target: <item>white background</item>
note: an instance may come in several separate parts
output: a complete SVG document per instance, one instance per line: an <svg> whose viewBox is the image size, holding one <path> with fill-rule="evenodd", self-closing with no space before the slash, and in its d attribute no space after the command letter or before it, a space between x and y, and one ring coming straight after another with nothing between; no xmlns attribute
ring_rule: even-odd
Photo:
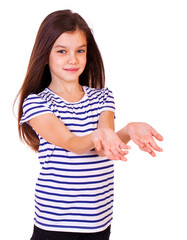
<svg viewBox="0 0 187 240"><path fill-rule="evenodd" d="M41 21L51 12L62 9L70 9L81 14L93 30L104 60L106 73L106 84L114 93L116 104L116 131L131 121L143 121L147 122L157 129L164 137L164 141L160 145L165 150L154 159L146 153L142 152L131 142L132 149L128 157L128 162L115 162L115 193L114 216L112 227L111 240L146 240L187 239L187 197L186 193L187 181L187 158L186 154L187 118L186 108L187 104L186 84L187 76L187 8L185 0L140 0L90 1L86 0L20 1L2 1L0 8L0 33L1 89L0 93L1 109L0 128L1 132L0 181L0 207L1 233L2 239L7 240L11 239L22 240L30 239L32 233L34 210L34 189L39 170L38 156L19 141L17 130L17 123L12 111L12 105L15 97L23 81L36 34Z"/></svg>

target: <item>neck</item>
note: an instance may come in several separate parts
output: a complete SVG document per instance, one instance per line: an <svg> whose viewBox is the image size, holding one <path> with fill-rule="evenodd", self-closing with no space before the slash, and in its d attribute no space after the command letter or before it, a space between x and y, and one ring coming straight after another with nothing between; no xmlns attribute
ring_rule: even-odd
<svg viewBox="0 0 187 240"><path fill-rule="evenodd" d="M65 84L54 84L52 81L50 85L49 84L49 89L50 89L55 93L67 101L72 102L76 102L82 99L85 93L83 87L77 82L76 84L75 82L73 83L69 82Z"/></svg>
<svg viewBox="0 0 187 240"><path fill-rule="evenodd" d="M69 82L64 84L63 82L62 84L58 82L56 83L55 83L52 81L49 86L50 89L56 93L59 94L59 93L64 94L71 94L69 93L73 94L71 93L82 91L82 86L77 82Z"/></svg>

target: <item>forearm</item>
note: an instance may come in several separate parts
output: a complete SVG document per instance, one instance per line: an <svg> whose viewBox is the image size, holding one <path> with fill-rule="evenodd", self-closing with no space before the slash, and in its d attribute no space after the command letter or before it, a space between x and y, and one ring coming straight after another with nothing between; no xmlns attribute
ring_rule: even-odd
<svg viewBox="0 0 187 240"><path fill-rule="evenodd" d="M92 138L93 138L92 133L84 136L79 137L74 135L75 136L70 137L67 144L68 145L68 149L66 149L77 154L82 154L87 152L94 148L94 144Z"/></svg>
<svg viewBox="0 0 187 240"><path fill-rule="evenodd" d="M65 126L61 120L57 118L54 114L44 114L42 115L34 118L29 121L29 123L36 132L43 138L47 141L54 145L67 150L73 152L77 154L82 154L94 148L93 137L93 133L83 136L77 136L73 133Z"/></svg>
<svg viewBox="0 0 187 240"><path fill-rule="evenodd" d="M128 123L126 126L121 129L117 132L116 133L118 136L122 141L122 143L123 141L126 145L131 139L128 133Z"/></svg>

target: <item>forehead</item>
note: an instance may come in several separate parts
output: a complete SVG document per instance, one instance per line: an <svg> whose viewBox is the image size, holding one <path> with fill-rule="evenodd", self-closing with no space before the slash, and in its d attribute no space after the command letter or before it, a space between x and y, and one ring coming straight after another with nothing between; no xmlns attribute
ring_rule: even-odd
<svg viewBox="0 0 187 240"><path fill-rule="evenodd" d="M70 32L66 32L61 34L57 39L54 44L54 47L58 45L69 47L72 46L77 47L75 46L80 46L86 44L87 44L87 40L84 32L80 30L75 30L77 31Z"/></svg>

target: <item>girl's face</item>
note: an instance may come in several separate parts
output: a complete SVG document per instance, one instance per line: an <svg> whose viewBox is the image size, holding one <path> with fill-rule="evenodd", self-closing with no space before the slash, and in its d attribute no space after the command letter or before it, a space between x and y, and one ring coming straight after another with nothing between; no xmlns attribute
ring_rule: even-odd
<svg viewBox="0 0 187 240"><path fill-rule="evenodd" d="M78 82L79 77L84 70L86 64L87 48L87 42L86 37L83 31L79 30L77 30L73 32L66 32L60 35L56 41L55 42L51 50L49 57L49 66L51 74L52 80L52 82L70 82L74 81Z"/></svg>

